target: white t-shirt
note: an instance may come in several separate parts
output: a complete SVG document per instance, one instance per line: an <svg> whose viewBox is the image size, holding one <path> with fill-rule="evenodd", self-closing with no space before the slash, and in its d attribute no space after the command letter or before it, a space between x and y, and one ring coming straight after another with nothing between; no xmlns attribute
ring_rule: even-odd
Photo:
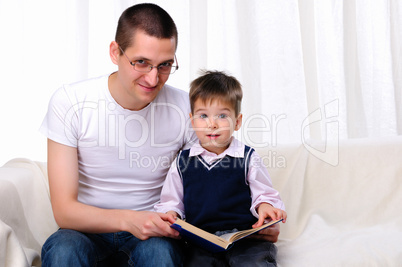
<svg viewBox="0 0 402 267"><path fill-rule="evenodd" d="M195 135L191 128L191 124L189 119L190 107L187 93L167 85L163 87L154 101L140 111L133 111L125 109L116 102L108 91L108 75L61 87L56 91L50 101L47 114L39 130L50 139L61 144L77 148L78 152L79 174L79 189L78 200L83 203L101 208L114 209L152 210L155 203L159 202L161 189L170 166L177 153L180 149L189 148L195 139Z"/></svg>

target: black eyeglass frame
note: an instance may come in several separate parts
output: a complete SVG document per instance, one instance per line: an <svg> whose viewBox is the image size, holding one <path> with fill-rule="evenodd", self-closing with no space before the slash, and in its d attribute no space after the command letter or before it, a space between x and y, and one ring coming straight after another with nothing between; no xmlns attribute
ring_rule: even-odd
<svg viewBox="0 0 402 267"><path fill-rule="evenodd" d="M152 65L148 63L144 63L132 62L125 53L123 49L119 46L119 48L124 55L132 66L133 66L134 70L135 70L142 73L147 73L151 72L153 68L156 68L159 74L169 75L175 73L179 68L179 66L176 55L174 55L176 65L169 66L171 67L170 72L166 73L160 72L160 68L164 66L161 65L157 66ZM138 64L146 65L150 68L146 71L144 71L136 69L136 67L134 67Z"/></svg>

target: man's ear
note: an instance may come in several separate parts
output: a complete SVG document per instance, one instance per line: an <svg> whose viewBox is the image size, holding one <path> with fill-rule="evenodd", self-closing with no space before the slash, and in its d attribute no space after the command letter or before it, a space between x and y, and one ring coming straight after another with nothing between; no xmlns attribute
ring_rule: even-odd
<svg viewBox="0 0 402 267"><path fill-rule="evenodd" d="M112 41L110 45L109 51L110 57L112 62L117 65L118 64L118 60L120 55L120 51L118 43L116 41Z"/></svg>
<svg viewBox="0 0 402 267"><path fill-rule="evenodd" d="M236 121L235 127L234 129L235 131L239 130L242 124L242 114L240 113L237 118Z"/></svg>

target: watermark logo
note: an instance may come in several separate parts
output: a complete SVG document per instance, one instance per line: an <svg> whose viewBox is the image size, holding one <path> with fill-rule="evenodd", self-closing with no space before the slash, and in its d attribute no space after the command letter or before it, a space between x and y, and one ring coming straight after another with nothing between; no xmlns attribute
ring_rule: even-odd
<svg viewBox="0 0 402 267"><path fill-rule="evenodd" d="M149 119L135 113L123 115L116 111L117 107L115 103L110 103L103 99L96 102L85 101L74 105L67 113L64 120L66 138L73 144L82 147L117 147L119 159L125 159L129 156L130 166L168 166L172 160L172 156L156 160L139 154L137 148L147 145L158 148L174 147L185 139L189 141L194 139L194 130L191 126L191 121L188 114L179 107L168 103L151 104L149 108ZM339 124L338 120L339 112L339 100L336 99L310 113L301 123L301 139L302 143L309 153L321 160L336 167L339 163ZM268 147L277 147L280 138L279 129L282 123L287 120L287 114L273 114L269 116L262 114L254 114L243 119L243 124L239 131L240 140L252 147L268 151ZM271 154L263 156L264 165L286 167L286 160L281 154ZM87 138L78 129L83 125L92 131L98 131ZM160 110L169 115L164 117L164 120L172 120L171 124L161 123L160 116ZM319 134L325 133L316 140L310 138L312 130ZM234 127L235 123L229 120L226 127ZM167 130L166 125L173 125Z"/></svg>
<svg viewBox="0 0 402 267"><path fill-rule="evenodd" d="M118 105L100 99L98 102L89 101L85 101L75 104L69 109L64 118L64 132L66 137L72 145L88 148L97 147L117 147L119 159L126 159L130 151L147 145L158 148L173 147L190 134L190 125L188 115L178 106L168 103L151 103L146 112L142 113L128 113L122 114L116 110ZM171 121L161 123L160 115L170 114L163 117ZM172 125L171 128L165 126ZM82 130L81 127L87 127Z"/></svg>
<svg viewBox="0 0 402 267"><path fill-rule="evenodd" d="M324 108L319 108L314 111L308 115L304 121L302 122L301 133L302 138L301 139L304 146L310 153L319 159L333 166L337 166L339 163L339 123L337 119L339 115L339 100L337 99L325 104ZM307 130L314 124L317 124L323 126L325 134L324 138L321 139L324 141L316 142L312 141L306 134Z"/></svg>
<svg viewBox="0 0 402 267"><path fill-rule="evenodd" d="M241 131L245 142L246 143L255 148L261 148L271 146L275 147L278 143L278 133L279 123L283 120L287 119L286 114L272 114L269 118L262 114L255 114L245 119L243 126ZM258 134L269 136L269 140L262 140L262 138L253 138L253 133L260 133ZM258 126L252 126L255 121Z"/></svg>

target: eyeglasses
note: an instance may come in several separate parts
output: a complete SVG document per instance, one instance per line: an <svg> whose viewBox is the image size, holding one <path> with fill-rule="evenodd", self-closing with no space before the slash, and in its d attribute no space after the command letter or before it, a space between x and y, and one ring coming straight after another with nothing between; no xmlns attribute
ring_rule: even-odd
<svg viewBox="0 0 402 267"><path fill-rule="evenodd" d="M168 62L163 63L157 66L154 66L150 64L143 62L138 61L134 62L131 61L119 45L120 49L125 56L136 71L145 73L149 73L153 68L157 68L158 73L161 74L172 74L179 68L177 59L175 54L175 61L177 65L178 66L172 65L172 63Z"/></svg>

